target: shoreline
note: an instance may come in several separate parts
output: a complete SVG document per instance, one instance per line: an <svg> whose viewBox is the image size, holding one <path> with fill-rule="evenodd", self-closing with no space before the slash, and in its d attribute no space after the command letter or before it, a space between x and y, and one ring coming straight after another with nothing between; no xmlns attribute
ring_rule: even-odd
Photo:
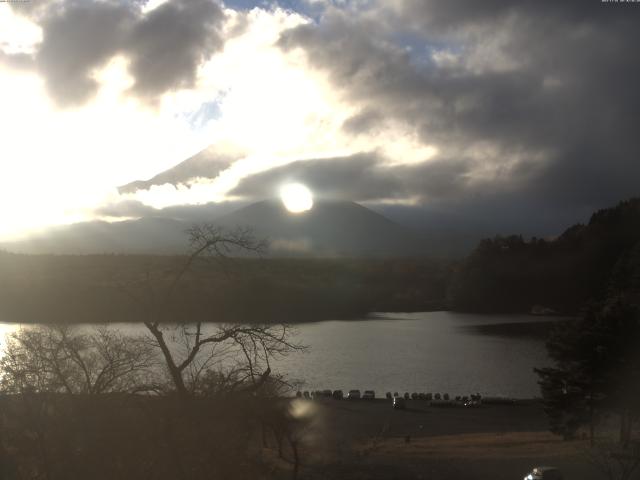
<svg viewBox="0 0 640 480"><path fill-rule="evenodd" d="M485 480L489 478L501 479L523 478L534 466L551 465L559 467L567 478L595 479L599 476L588 463L583 453L585 441L566 441L548 432L548 421L540 401L533 398L514 405L484 405L478 408L434 408L408 404L408 410L393 410L389 401L327 401L303 401L305 408L298 408L309 422L304 439L307 443L302 456L305 460L304 471L311 478L380 479L394 478L421 479L429 478Z"/></svg>

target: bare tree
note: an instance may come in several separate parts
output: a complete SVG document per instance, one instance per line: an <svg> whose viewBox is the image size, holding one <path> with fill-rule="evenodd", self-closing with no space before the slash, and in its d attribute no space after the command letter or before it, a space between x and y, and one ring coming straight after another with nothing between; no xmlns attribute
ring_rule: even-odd
<svg viewBox="0 0 640 480"><path fill-rule="evenodd" d="M98 394L116 392L130 392L139 390L150 383L156 361L153 349L143 338L132 337L107 327L98 327L83 333L79 328L65 325L51 325L24 328L12 334L9 338L0 363L0 369L3 373L0 383L3 393L43 393Z"/></svg>
<svg viewBox="0 0 640 480"><path fill-rule="evenodd" d="M0 360L0 401L2 405L2 434L6 431L1 448L8 445L13 453L5 460L24 472L11 478L77 478L77 469L91 464L72 461L77 453L92 443L103 445L105 428L94 428L103 421L111 426L118 423L120 410L126 405L118 400L131 397L103 395L110 393L131 393L153 388L151 381L157 370L157 352L146 338L129 336L107 327L90 329L79 327L52 325L27 327L10 335ZM118 401L118 405L109 404L109 399Z"/></svg>
<svg viewBox="0 0 640 480"><path fill-rule="evenodd" d="M255 238L251 230L239 228L230 232L209 223L192 227L188 232L192 251L184 263L175 274L164 295L159 298L152 288L147 289L154 297L153 304L147 308L148 317L144 323L159 348L175 391L181 396L212 392L216 390L235 391L239 389L250 390L259 389L271 375L270 360L304 348L291 340L291 328L285 324L250 324L204 323L199 318L193 324L167 325L167 312L171 311L170 302L180 283L199 261L213 260L225 267L234 255L243 254L263 255L267 247L266 241ZM219 320L212 316L211 322Z"/></svg>

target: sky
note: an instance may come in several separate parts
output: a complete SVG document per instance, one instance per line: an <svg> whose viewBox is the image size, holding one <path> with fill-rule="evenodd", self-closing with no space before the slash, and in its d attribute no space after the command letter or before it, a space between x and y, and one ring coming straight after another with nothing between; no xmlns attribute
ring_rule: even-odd
<svg viewBox="0 0 640 480"><path fill-rule="evenodd" d="M477 225L487 231L553 235L597 209L640 194L639 86L640 2L461 0L288 0L284 1L142 0L34 0L0 4L0 240L16 239L55 225L99 219L113 221L199 208L205 203L240 204L274 196L288 182L307 184L315 198L354 200L426 229L444 224Z"/></svg>

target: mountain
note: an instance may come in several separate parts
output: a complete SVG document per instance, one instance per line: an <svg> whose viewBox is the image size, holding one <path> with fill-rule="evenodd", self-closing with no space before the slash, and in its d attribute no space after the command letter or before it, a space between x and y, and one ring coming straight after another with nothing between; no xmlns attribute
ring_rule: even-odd
<svg viewBox="0 0 640 480"><path fill-rule="evenodd" d="M237 160L238 155L227 155L221 154L211 146L171 168L162 172L147 180L140 180L118 187L118 191L122 194L148 189L152 186L156 185L171 184L176 185L187 182L192 179L200 177L207 178L214 178L222 171L229 167L233 161Z"/></svg>
<svg viewBox="0 0 640 480"><path fill-rule="evenodd" d="M354 202L340 201L329 201L317 202L311 210L297 214L290 214L278 200L266 200L248 206L218 219L216 223L226 227L245 226L252 227L258 236L270 238L270 250L274 255L350 256L401 256L424 255L426 251L423 245L423 241L416 232L398 224L381 215Z"/></svg>
<svg viewBox="0 0 640 480"><path fill-rule="evenodd" d="M230 229L240 226L252 228L258 237L267 237L270 241L270 254L274 256L355 257L373 256L378 257L403 257L427 254L424 241L418 234L356 203L343 201L317 202L310 211L299 214L290 214L279 200L265 200L213 218L209 217L208 221ZM6 243L0 247L17 253L55 253L59 254L124 253L174 254L186 252L188 239L185 231L194 223L194 219L205 220L192 213L189 217L151 217L111 223L102 221L86 222L54 228L19 242ZM202 206L203 212L216 212L212 207Z"/></svg>

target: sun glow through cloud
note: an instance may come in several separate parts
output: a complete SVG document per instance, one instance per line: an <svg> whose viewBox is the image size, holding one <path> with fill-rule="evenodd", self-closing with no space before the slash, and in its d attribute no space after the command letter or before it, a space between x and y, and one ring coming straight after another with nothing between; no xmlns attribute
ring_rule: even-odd
<svg viewBox="0 0 640 480"><path fill-rule="evenodd" d="M283 186L280 191L280 196L283 203L287 210L292 213L301 213L310 210L313 206L313 197L311 191L305 185L297 183L289 184Z"/></svg>
<svg viewBox="0 0 640 480"><path fill-rule="evenodd" d="M246 27L237 34L229 34L224 48L199 66L195 83L190 87L165 92L153 106L130 95L135 80L129 72L130 60L124 54L113 56L90 73L100 88L86 104L60 109L48 96L43 77L35 70L20 71L0 66L0 101L4 114L0 116L0 132L11 132L0 143L0 159L12 159L0 163L0 239L15 239L50 226L104 218L97 213L102 205L135 200L153 208L234 200L227 194L245 177L296 161L348 156L364 151L378 151L393 165L425 162L438 152L435 147L422 145L411 132L392 124L374 134L350 135L342 128L347 120L359 112L332 85L327 75L312 69L303 51L284 51L276 45L283 31L310 22L309 18L288 10L255 8L244 16L227 8L228 21L224 28L232 31L243 21ZM192 178L181 184L156 185L136 193L118 194L117 186L148 178L173 167L211 145L222 156L234 156L238 159L215 178ZM0 5L0 26L10 24L14 30L0 36L0 52L33 52L43 36L40 27L12 14L7 5ZM298 189L299 198L312 203L310 192ZM148 4L145 12L163 2L158 0ZM203 106L215 104L215 114L208 112ZM201 112L198 122L190 121Z"/></svg>

